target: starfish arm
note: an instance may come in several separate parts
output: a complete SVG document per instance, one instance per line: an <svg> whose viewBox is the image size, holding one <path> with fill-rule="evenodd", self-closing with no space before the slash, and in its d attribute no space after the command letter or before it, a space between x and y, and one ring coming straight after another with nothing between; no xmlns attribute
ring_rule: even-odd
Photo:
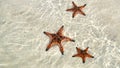
<svg viewBox="0 0 120 68"><path fill-rule="evenodd" d="M77 14L77 10L73 12L72 17L73 19Z"/></svg>
<svg viewBox="0 0 120 68"><path fill-rule="evenodd" d="M73 6L76 7L78 6L72 1Z"/></svg>
<svg viewBox="0 0 120 68"><path fill-rule="evenodd" d="M46 32L44 30L44 35L45 33L48 37L52 38L52 33Z"/></svg>
<svg viewBox="0 0 120 68"><path fill-rule="evenodd" d="M81 10L80 12L79 10L79 13L85 16L87 15Z"/></svg>
<svg viewBox="0 0 120 68"><path fill-rule="evenodd" d="M62 55L64 55L64 49L61 43L59 43L59 48Z"/></svg>
<svg viewBox="0 0 120 68"><path fill-rule="evenodd" d="M62 35L63 30L64 26L60 26L62 27L58 30L57 34Z"/></svg>
<svg viewBox="0 0 120 68"><path fill-rule="evenodd" d="M95 57L89 54L87 54L86 57L93 58Z"/></svg>
<svg viewBox="0 0 120 68"><path fill-rule="evenodd" d="M85 59L87 58L83 57L82 58L82 62L85 63Z"/></svg>
<svg viewBox="0 0 120 68"><path fill-rule="evenodd" d="M79 57L79 54L76 54L71 57Z"/></svg>
<svg viewBox="0 0 120 68"><path fill-rule="evenodd" d="M70 8L72 9L68 9L65 11L72 11L73 13L74 9L75 8Z"/></svg>
<svg viewBox="0 0 120 68"><path fill-rule="evenodd" d="M66 41L70 41L74 42L76 41L68 37L64 37L65 42Z"/></svg>
<svg viewBox="0 0 120 68"><path fill-rule="evenodd" d="M87 4L82 5L84 6L80 6L80 9L83 9Z"/></svg>
<svg viewBox="0 0 120 68"><path fill-rule="evenodd" d="M77 47L76 46L77 53L81 53L81 50Z"/></svg>
<svg viewBox="0 0 120 68"><path fill-rule="evenodd" d="M87 52L89 47L88 46L85 50L85 52Z"/></svg>
<svg viewBox="0 0 120 68"><path fill-rule="evenodd" d="M52 42L50 42L47 47L46 50L47 52L49 50L52 45Z"/></svg>

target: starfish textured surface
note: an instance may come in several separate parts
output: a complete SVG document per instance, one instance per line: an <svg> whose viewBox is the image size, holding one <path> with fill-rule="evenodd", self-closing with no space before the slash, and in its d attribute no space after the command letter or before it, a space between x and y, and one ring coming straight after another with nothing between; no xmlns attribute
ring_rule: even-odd
<svg viewBox="0 0 120 68"><path fill-rule="evenodd" d="M81 10L87 5L85 4L82 6L78 6L73 2L72 1L73 6L74 7L66 10L67 11L72 11L73 12L72 17L73 19L77 14L81 14L85 16L87 15Z"/></svg>
<svg viewBox="0 0 120 68"><path fill-rule="evenodd" d="M87 52L89 47L88 47L84 50L81 49L77 47L76 46L77 54L76 54L71 57L81 57L83 62L84 63L85 63L86 57L93 58L95 57L93 56L88 53Z"/></svg>
<svg viewBox="0 0 120 68"><path fill-rule="evenodd" d="M48 37L49 35L50 41L50 42L47 47L46 50L47 52L50 48L51 47L54 45L58 45L60 50L63 56L64 53L64 49L62 45L62 42L65 41L70 41L74 42L76 41L72 39L63 35L63 32L62 34L64 26L62 26L55 35L55 33L44 32L44 35L45 33Z"/></svg>

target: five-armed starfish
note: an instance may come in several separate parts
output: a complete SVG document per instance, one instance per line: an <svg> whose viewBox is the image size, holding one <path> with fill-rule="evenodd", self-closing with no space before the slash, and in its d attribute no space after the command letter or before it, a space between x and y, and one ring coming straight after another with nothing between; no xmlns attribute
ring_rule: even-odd
<svg viewBox="0 0 120 68"><path fill-rule="evenodd" d="M83 62L84 63L85 63L86 57L93 58L95 57L87 53L89 47L88 46L85 50L81 50L81 49L76 47L77 52L78 53L72 56L73 57L81 57Z"/></svg>
<svg viewBox="0 0 120 68"><path fill-rule="evenodd" d="M76 41L72 39L63 35L63 32L62 34L64 26L62 26L58 31L57 33L53 33L45 32L43 33L46 34L48 37L49 35L50 41L50 42L46 49L46 51L48 51L50 47L54 45L58 45L60 50L63 56L64 52L64 50L62 44L63 41L70 41L74 42Z"/></svg>
<svg viewBox="0 0 120 68"><path fill-rule="evenodd" d="M74 7L66 10L67 11L72 11L73 12L72 17L73 18L79 13L85 16L86 14L81 10L87 5L85 4L82 6L78 6L73 2L72 1L73 6Z"/></svg>

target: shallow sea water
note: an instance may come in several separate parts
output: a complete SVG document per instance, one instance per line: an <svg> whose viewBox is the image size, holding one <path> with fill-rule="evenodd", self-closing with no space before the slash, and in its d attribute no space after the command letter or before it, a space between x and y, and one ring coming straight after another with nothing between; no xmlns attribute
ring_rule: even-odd
<svg viewBox="0 0 120 68"><path fill-rule="evenodd" d="M70 12L66 12L65 10L72 7L72 0L0 0L0 68L120 68L120 15L120 0L74 0L74 1L77 5L81 5L86 4L88 5L82 10L86 13L86 16L78 15L73 19L72 17L72 13ZM42 32L46 31L51 32L53 33L57 31L63 24L64 26L64 35L72 38L76 40L76 42L64 42L63 45L65 52L64 50L64 55L61 55L61 54L57 45L51 48L48 52L45 51L46 47L49 42L49 38ZM83 64L81 58L72 58L72 55L76 53L76 51L75 47L79 47L82 49L86 49L84 48L89 47L89 51L87 51L95 57L96 58L87 58L85 64Z"/></svg>

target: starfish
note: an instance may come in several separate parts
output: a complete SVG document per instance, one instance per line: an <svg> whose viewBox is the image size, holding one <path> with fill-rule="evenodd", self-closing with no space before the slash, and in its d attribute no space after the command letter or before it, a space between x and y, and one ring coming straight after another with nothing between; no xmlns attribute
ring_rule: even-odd
<svg viewBox="0 0 120 68"><path fill-rule="evenodd" d="M50 42L47 47L46 50L47 51L54 45L58 45L61 52L63 56L64 54L64 50L62 44L63 41L70 41L74 42L76 41L72 39L63 35L63 32L62 34L64 26L62 26L58 31L57 33L53 33L45 32L43 33L45 34L50 38Z"/></svg>
<svg viewBox="0 0 120 68"><path fill-rule="evenodd" d="M88 46L85 50L81 50L81 49L76 47L77 52L78 53L72 56L73 57L81 57L83 62L84 63L85 63L86 57L93 58L95 57L87 53L89 47Z"/></svg>
<svg viewBox="0 0 120 68"><path fill-rule="evenodd" d="M82 6L78 6L73 2L72 1L73 6L74 7L66 10L67 11L72 11L73 12L72 17L73 18L79 13L85 16L87 15L81 10L87 5L85 4Z"/></svg>

